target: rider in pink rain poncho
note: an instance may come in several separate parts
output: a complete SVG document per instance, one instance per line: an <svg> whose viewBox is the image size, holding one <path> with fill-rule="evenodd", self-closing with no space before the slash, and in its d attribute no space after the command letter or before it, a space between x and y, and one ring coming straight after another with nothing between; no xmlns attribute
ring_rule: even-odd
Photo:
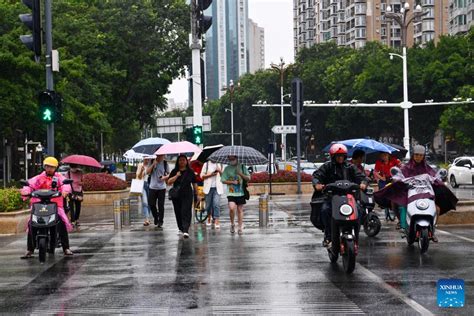
<svg viewBox="0 0 474 316"><path fill-rule="evenodd" d="M73 254L69 247L68 231L72 231L73 227L66 214L63 205L63 200L71 191L71 185L63 185L64 176L56 171L59 162L53 157L47 157L43 163L44 171L40 174L28 180L29 186L26 186L21 189L21 195L27 195L36 190L46 189L51 191L53 181L56 180L58 190L62 193L61 197L54 198L50 201L57 203L58 209L58 214L60 221L57 227L61 242L64 254L68 256ZM27 252L22 258L24 259L31 258L35 248L35 242L33 239L31 226L29 221L27 229L28 234L27 243ZM38 198L31 198L30 204L40 201Z"/></svg>

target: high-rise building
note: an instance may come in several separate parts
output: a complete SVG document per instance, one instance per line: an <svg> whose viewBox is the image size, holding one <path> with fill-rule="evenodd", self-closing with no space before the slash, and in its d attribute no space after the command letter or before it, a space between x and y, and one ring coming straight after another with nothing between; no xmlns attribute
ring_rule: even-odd
<svg viewBox="0 0 474 316"><path fill-rule="evenodd" d="M255 73L256 71L265 67L265 43L264 28L258 26L258 24L249 19L249 73Z"/></svg>
<svg viewBox="0 0 474 316"><path fill-rule="evenodd" d="M230 80L237 81L239 77L249 71L249 43L248 0L214 0L212 4L208 9L208 14L212 13L213 20L211 28L207 31L205 43L206 75L206 86L207 98L212 99L217 99L224 94L223 87L227 86Z"/></svg>
<svg viewBox="0 0 474 316"><path fill-rule="evenodd" d="M363 47L367 41L378 41L393 47L401 47L401 27L394 21L385 17L387 5L391 6L393 12L400 12L404 2L408 2L411 12L408 16L410 17L418 3L422 6L422 11L427 13L409 25L407 32L407 46L411 47L414 43L423 44L438 39L440 35L447 33L448 13L448 0L321 0L294 0L294 46L296 54L302 48L311 46L315 44L332 40L341 46L347 46L355 48Z"/></svg>
<svg viewBox="0 0 474 316"><path fill-rule="evenodd" d="M454 35L467 33L471 27L474 26L474 0L449 0L449 34Z"/></svg>

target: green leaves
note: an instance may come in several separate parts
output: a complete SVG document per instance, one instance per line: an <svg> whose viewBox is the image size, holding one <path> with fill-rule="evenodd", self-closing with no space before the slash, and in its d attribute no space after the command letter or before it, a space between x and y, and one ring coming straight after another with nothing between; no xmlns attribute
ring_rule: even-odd
<svg viewBox="0 0 474 316"><path fill-rule="evenodd" d="M359 102L375 103L379 100L395 103L401 102L403 98L403 77L402 60L398 58L390 59L388 54L401 52L373 42L358 50L338 46L332 42L328 42L300 51L294 64L289 67L285 77L284 94L290 93L290 82L293 77L300 77L304 83L304 100L313 100L317 103L326 103L331 100L339 100L345 104L355 100ZM429 43L424 48L416 47L408 49L408 84L409 100L413 102L423 102L428 98L437 101L449 101L456 96L473 97L474 93L469 87L474 86L474 40L474 29L465 37L441 37L437 44ZM302 119L312 121L315 132L316 145L320 148L333 140L359 137L390 138L394 142L402 143L403 133L403 111L399 108L364 108L355 106L351 108L307 108ZM240 78L241 87L233 95L235 132L244 132L244 143L259 149L266 148L266 144L272 136L270 130L272 126L280 124L280 108L252 108L250 105L260 100L270 103L280 103L278 75L270 70L265 70L252 75L246 75ZM446 107L438 106L417 107L410 110L410 135L420 143L432 142L435 131L440 127L457 139L465 148L474 146L474 136L472 120L474 105ZM224 108L230 108L230 94L228 93L219 100L211 102L205 109L212 117L213 130L230 132L230 112L224 112ZM285 124L295 124L295 118L285 109ZM289 146L295 147L294 135L288 135ZM230 141L229 136L224 142Z"/></svg>
<svg viewBox="0 0 474 316"><path fill-rule="evenodd" d="M107 153L127 149L135 143L143 126L155 124L154 118L155 110L165 108L166 102L164 97L172 80L180 75L190 56L188 44L189 20L189 7L184 0L170 0L76 1L53 1L53 46L60 51L60 72L54 74L55 89L63 95L65 108L64 120L56 126L56 147L58 152L80 153L98 156L101 132L103 134ZM37 107L35 95L45 87L44 64L34 63L30 52L25 49L17 38L22 31L18 16L22 9L19 2L0 1L0 109L3 114L0 118L1 132L9 137L19 125L28 132L29 138L44 142L46 137L43 126L35 116Z"/></svg>

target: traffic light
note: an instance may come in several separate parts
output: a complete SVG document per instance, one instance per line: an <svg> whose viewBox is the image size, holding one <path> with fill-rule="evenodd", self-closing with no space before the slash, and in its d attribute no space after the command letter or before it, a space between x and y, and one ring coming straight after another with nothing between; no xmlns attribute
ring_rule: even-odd
<svg viewBox="0 0 474 316"><path fill-rule="evenodd" d="M193 126L193 140L192 142L197 145L199 145L203 144L203 131L202 126Z"/></svg>
<svg viewBox="0 0 474 316"><path fill-rule="evenodd" d="M193 128L186 128L186 141L191 142L192 144L193 140Z"/></svg>
<svg viewBox="0 0 474 316"><path fill-rule="evenodd" d="M41 19L40 0L23 0L22 3L31 9L31 13L23 14L19 15L20 20L32 31L32 35L21 35L20 39L22 43L35 53L36 60L41 56L41 46L42 42L41 37L42 32L41 29Z"/></svg>
<svg viewBox="0 0 474 316"><path fill-rule="evenodd" d="M212 4L212 0L195 0L194 12L194 16L196 23L196 36L197 38L201 38L203 34L205 34L212 24L212 16L208 16L204 15L204 11Z"/></svg>
<svg viewBox="0 0 474 316"><path fill-rule="evenodd" d="M291 107L292 113L295 117L297 114L297 107L299 107L299 114L302 115L303 113L303 85L302 81L298 78L292 79Z"/></svg>
<svg viewBox="0 0 474 316"><path fill-rule="evenodd" d="M39 106L40 112L39 111L41 121L48 123L53 123L57 121L59 116L61 115L60 108L62 104L62 99L61 95L56 93L55 91L51 91L47 90L40 93L38 97Z"/></svg>

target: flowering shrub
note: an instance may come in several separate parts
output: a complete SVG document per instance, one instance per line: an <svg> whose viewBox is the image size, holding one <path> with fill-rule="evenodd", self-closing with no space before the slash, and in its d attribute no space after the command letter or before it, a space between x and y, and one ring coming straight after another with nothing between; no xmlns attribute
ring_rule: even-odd
<svg viewBox="0 0 474 316"><path fill-rule="evenodd" d="M275 174L272 175L272 182L297 182L297 172L293 171L280 170ZM257 173L252 173L250 183L269 183L269 174L266 172L261 172ZM301 172L301 182L312 182L312 176L308 174Z"/></svg>
<svg viewBox="0 0 474 316"><path fill-rule="evenodd" d="M126 189L128 186L127 182L120 179L112 175L104 173L91 173L83 175L83 191L109 191Z"/></svg>
<svg viewBox="0 0 474 316"><path fill-rule="evenodd" d="M15 188L8 188L6 189L0 189L0 212L7 212L12 211L19 210L27 206L27 203L23 201L19 190Z"/></svg>

